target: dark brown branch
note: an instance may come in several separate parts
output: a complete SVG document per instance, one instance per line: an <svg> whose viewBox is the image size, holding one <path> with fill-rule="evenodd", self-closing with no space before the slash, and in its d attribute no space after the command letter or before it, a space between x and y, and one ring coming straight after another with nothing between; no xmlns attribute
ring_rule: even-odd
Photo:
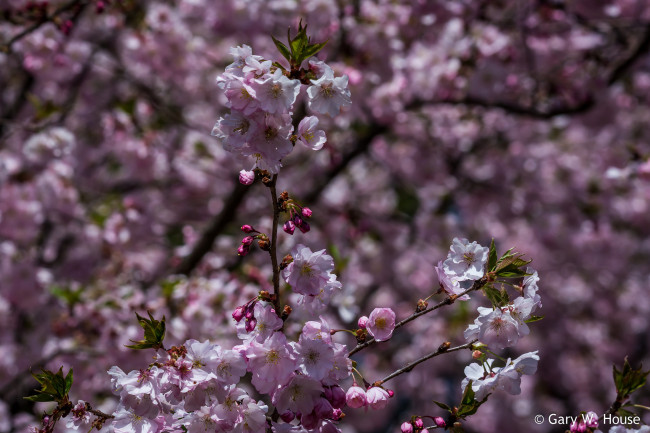
<svg viewBox="0 0 650 433"><path fill-rule="evenodd" d="M474 291L482 289L488 283L487 277L484 277L474 282L475 283L471 287L454 297L448 297L437 304L424 310L415 313L399 322L395 326L395 330L396 330L419 317L436 310L444 306L453 304L457 298ZM349 352L348 356L351 356L359 351L378 342L373 338L371 337L363 343L359 344Z"/></svg>
<svg viewBox="0 0 650 433"><path fill-rule="evenodd" d="M202 259L211 249L216 238L235 217L237 209L250 189L236 181L234 189L228 198L224 203L222 210L212 221L194 247L189 255L185 257L178 267L173 270L173 274L189 275L198 265Z"/></svg>
<svg viewBox="0 0 650 433"><path fill-rule="evenodd" d="M390 374L378 382L384 383L400 375L411 371L417 365L430 359L445 353L453 352L465 349L471 349L473 345L477 340L472 340L472 341L463 345L449 348L448 343L440 346L437 350L414 361L410 363Z"/></svg>
<svg viewBox="0 0 650 433"><path fill-rule="evenodd" d="M72 0L54 11L51 15L45 17L39 21L26 28L14 36L7 42L0 47L0 50L6 52L10 52L13 44L21 39L39 28L46 23L54 21L56 17L67 11L72 9L78 5L82 5L87 2L83 0Z"/></svg>
<svg viewBox="0 0 650 433"><path fill-rule="evenodd" d="M278 227L280 210L278 204L277 190L276 186L278 175L274 173L272 180L268 186L271 192L273 219L271 237L270 254L273 273L273 283L275 299L273 303L277 314L281 314L280 305L280 289L279 278L280 270L278 265L277 252Z"/></svg>

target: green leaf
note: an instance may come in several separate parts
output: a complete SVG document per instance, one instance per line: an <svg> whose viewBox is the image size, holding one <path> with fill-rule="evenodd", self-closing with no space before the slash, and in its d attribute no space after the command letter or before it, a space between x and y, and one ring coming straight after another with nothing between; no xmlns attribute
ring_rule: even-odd
<svg viewBox="0 0 650 433"><path fill-rule="evenodd" d="M617 399L626 399L631 393L644 386L646 382L646 378L650 372L650 371L642 371L642 365L636 370L631 367L626 356L622 371L618 370L614 364L613 369L613 376L618 396Z"/></svg>
<svg viewBox="0 0 650 433"><path fill-rule="evenodd" d="M445 404L434 400L434 404L435 404L441 408L450 412L451 414L452 410L449 406Z"/></svg>
<svg viewBox="0 0 650 433"><path fill-rule="evenodd" d="M302 53L304 57L304 59L307 59L317 54L328 42L329 41L324 41L326 42L315 44L309 44Z"/></svg>
<svg viewBox="0 0 650 433"><path fill-rule="evenodd" d="M62 366L56 374L48 370L42 370L42 372L37 374L32 374L36 381L41 385L41 389L35 389L36 394L24 398L34 402L45 402L54 401L59 402L67 398L68 393L72 385L73 379L72 368L68 373L64 379Z"/></svg>
<svg viewBox="0 0 650 433"><path fill-rule="evenodd" d="M508 295L505 289L500 290L496 289L493 285L489 284L482 289L484 294L490 301L495 308L498 308L503 306L508 305L509 301Z"/></svg>
<svg viewBox="0 0 650 433"><path fill-rule="evenodd" d="M162 348L166 330L165 317L163 316L162 320L158 321L152 316L151 312L148 311L149 319L144 318L136 313L136 316L140 325L144 331L144 340L129 340L135 344L133 345L126 345L127 348L136 349L136 350L152 348L157 349Z"/></svg>
<svg viewBox="0 0 650 433"><path fill-rule="evenodd" d="M496 266L497 260L497 253L494 241L494 238L492 238L491 243L489 248L488 261L487 268L488 272L490 272L494 270Z"/></svg>
<svg viewBox="0 0 650 433"><path fill-rule="evenodd" d="M291 53L289 49L289 48L277 39L275 37L271 36L277 48L281 55L287 59L287 61L291 62Z"/></svg>
<svg viewBox="0 0 650 433"><path fill-rule="evenodd" d="M457 416L462 419L466 418L467 416L475 414L480 406L487 401L490 394L487 395L483 400L479 401L475 399L475 394L472 389L472 381L470 380L465 389L462 399L461 404L458 409Z"/></svg>
<svg viewBox="0 0 650 433"><path fill-rule="evenodd" d="M65 393L63 394L68 394L72 386L73 382L73 370L71 367L68 373L65 378Z"/></svg>
<svg viewBox="0 0 650 433"><path fill-rule="evenodd" d="M525 323L530 323L542 320L545 317L543 316L539 316L531 315L526 321L525 319Z"/></svg>

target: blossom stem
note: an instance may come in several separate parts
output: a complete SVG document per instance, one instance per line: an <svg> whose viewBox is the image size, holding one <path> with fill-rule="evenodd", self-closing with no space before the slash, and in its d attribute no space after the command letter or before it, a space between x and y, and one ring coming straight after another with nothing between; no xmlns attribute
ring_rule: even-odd
<svg viewBox="0 0 650 433"><path fill-rule="evenodd" d="M488 282L488 280L485 276L480 279L475 281L471 287L459 294L455 296L447 298L435 305L421 311L414 313L410 316L404 319L395 325L395 330L414 320L419 317L438 309L444 306L453 304L456 299L468 293L482 289ZM359 344L349 352L348 356L351 356L359 351L376 343L377 342L374 338L370 338L364 342Z"/></svg>
<svg viewBox="0 0 650 433"><path fill-rule="evenodd" d="M273 302L276 312L280 311L279 275L280 271L277 258L277 249L278 227L280 210L278 207L278 202L276 185L278 174L274 174L272 179L268 186L271 192L273 212L273 218L271 238L271 244L269 252L270 253L273 272L273 283L275 298Z"/></svg>
<svg viewBox="0 0 650 433"><path fill-rule="evenodd" d="M392 373L381 380L380 382L384 383L404 373L410 372L413 368L419 364L444 353L453 352L466 349L471 349L473 345L477 340L473 340L463 345L451 348L446 348L446 346L442 345L435 351L424 356L408 364Z"/></svg>

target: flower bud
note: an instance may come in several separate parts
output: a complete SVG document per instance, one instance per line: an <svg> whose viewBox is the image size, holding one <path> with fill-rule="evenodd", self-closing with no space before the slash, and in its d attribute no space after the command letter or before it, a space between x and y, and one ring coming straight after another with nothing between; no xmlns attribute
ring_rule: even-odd
<svg viewBox="0 0 650 433"><path fill-rule="evenodd" d="M245 328L247 332L251 332L255 329L257 321L254 317L246 322Z"/></svg>
<svg viewBox="0 0 650 433"><path fill-rule="evenodd" d="M584 421L585 421L587 427L592 428L597 428L598 426L598 416L595 412L591 411L587 413L586 413L584 417Z"/></svg>
<svg viewBox="0 0 650 433"><path fill-rule="evenodd" d="M478 360L479 358L480 360L483 355L483 352L479 351L480 350L476 350L472 352L472 358Z"/></svg>
<svg viewBox="0 0 650 433"><path fill-rule="evenodd" d="M239 174L239 182L244 185L250 185L254 182L255 178L255 174L254 171L251 171L241 170Z"/></svg>
<svg viewBox="0 0 650 433"><path fill-rule="evenodd" d="M331 388L331 398L328 399L332 405L335 409L340 409L344 407L346 403L346 393L340 386L336 385Z"/></svg>
<svg viewBox="0 0 650 433"><path fill-rule="evenodd" d="M387 391L380 387L372 387L366 392L367 404L373 409L383 409L388 404L389 395Z"/></svg>
<svg viewBox="0 0 650 433"><path fill-rule="evenodd" d="M313 411L312 413L305 415L304 413L301 417L301 423L304 428L310 430L314 429L318 424L319 420L319 418Z"/></svg>
<svg viewBox="0 0 650 433"><path fill-rule="evenodd" d="M369 320L367 316L363 316L358 319L358 325L359 329L366 329L368 320Z"/></svg>
<svg viewBox="0 0 650 433"><path fill-rule="evenodd" d="M296 227L294 222L292 221L287 221L283 226L283 230L287 233L291 235L293 235L294 232Z"/></svg>
<svg viewBox="0 0 650 433"><path fill-rule="evenodd" d="M393 390L389 389L388 388L387 392L389 396L389 398L392 398L394 395L395 394Z"/></svg>
<svg viewBox="0 0 650 433"><path fill-rule="evenodd" d="M401 429L402 433L413 433L413 425L409 422L404 422L403 424L402 422Z"/></svg>
<svg viewBox="0 0 650 433"><path fill-rule="evenodd" d="M241 242L243 245L247 246L251 245L254 240L255 239L251 236L247 236L243 238Z"/></svg>
<svg viewBox="0 0 650 433"><path fill-rule="evenodd" d="M299 225L298 226L299 230L303 233L306 233L310 231L310 226L308 222L302 221L303 222Z"/></svg>
<svg viewBox="0 0 650 433"><path fill-rule="evenodd" d="M245 314L245 307L243 306L239 306L233 311L232 316L236 321L236 322L240 322L244 316Z"/></svg>
<svg viewBox="0 0 650 433"><path fill-rule="evenodd" d="M270 249L270 242L267 240L269 239L261 239L258 241L258 245L262 250L269 251Z"/></svg>
<svg viewBox="0 0 650 433"><path fill-rule="evenodd" d="M423 420L419 417L415 419L414 424L417 429L422 429L424 426Z"/></svg>
<svg viewBox="0 0 650 433"><path fill-rule="evenodd" d="M360 387L355 384L351 387L350 387L346 393L346 404L352 408L358 408L366 406L367 402L367 397L366 393L363 388Z"/></svg>
<svg viewBox="0 0 650 433"><path fill-rule="evenodd" d="M250 249L248 245L245 245L243 244L239 246L237 250L239 256L245 256L249 253Z"/></svg>
<svg viewBox="0 0 650 433"><path fill-rule="evenodd" d="M304 218L309 218L312 216L312 212L310 208L305 207L303 208L301 213Z"/></svg>
<svg viewBox="0 0 650 433"><path fill-rule="evenodd" d="M286 423L290 423L295 418L295 414L292 411L288 410L287 410L280 415L280 418Z"/></svg>
<svg viewBox="0 0 650 433"><path fill-rule="evenodd" d="M434 421L437 427L442 428L443 428L447 425L446 424L445 420L441 417L437 416L439 417L434 417Z"/></svg>
<svg viewBox="0 0 650 433"><path fill-rule="evenodd" d="M334 421L338 421L344 417L345 415L340 408L335 408L332 413L332 418Z"/></svg>
<svg viewBox="0 0 650 433"><path fill-rule="evenodd" d="M324 398L319 398L314 407L314 412L318 417L322 419L326 419L331 417L333 411L333 407L328 400Z"/></svg>
<svg viewBox="0 0 650 433"><path fill-rule="evenodd" d="M248 224L241 226L241 230L246 233L250 233L255 231L251 225L246 225Z"/></svg>

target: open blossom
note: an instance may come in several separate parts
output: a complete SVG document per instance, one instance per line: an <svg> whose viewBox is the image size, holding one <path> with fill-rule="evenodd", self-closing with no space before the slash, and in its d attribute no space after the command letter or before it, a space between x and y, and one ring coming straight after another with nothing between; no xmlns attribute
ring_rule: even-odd
<svg viewBox="0 0 650 433"><path fill-rule="evenodd" d="M479 280L484 274L484 268L489 252L489 248L483 247L476 242L469 243L467 239L454 238L448 256L443 265L446 274L455 276L459 281L470 280Z"/></svg>
<svg viewBox="0 0 650 433"><path fill-rule="evenodd" d="M359 408L367 405L367 397L366 393L364 389L356 385L356 383L351 387L350 387L346 393L346 399L347 405L353 408Z"/></svg>
<svg viewBox="0 0 650 433"><path fill-rule="evenodd" d="M542 308L541 298L538 293L538 288L537 283L540 279L536 270L529 267L526 270L527 275L524 277L522 290L524 298L529 298L533 300L534 304L531 312L533 312L538 308Z"/></svg>
<svg viewBox="0 0 650 433"><path fill-rule="evenodd" d="M485 369L480 365L476 363L472 363L464 369L466 377L461 384L461 389L465 390L470 380L472 381L472 390L475 394L475 400L483 400L487 395L497 388L498 384L498 368L492 369L491 373L486 373ZM488 370L490 370L494 359L487 359Z"/></svg>
<svg viewBox="0 0 650 433"><path fill-rule="evenodd" d="M70 418L67 420L66 425L67 428L76 430L83 424L90 422L90 413L86 409L86 404L84 400L79 400L77 404L72 408Z"/></svg>
<svg viewBox="0 0 650 433"><path fill-rule="evenodd" d="M304 414L308 414L313 410L317 400L320 398L323 388L319 381L304 375L294 375L289 383L285 386L281 388L274 394L273 401L278 410L282 412L288 410L295 412L300 412Z"/></svg>
<svg viewBox="0 0 650 433"><path fill-rule="evenodd" d="M315 116L309 116L302 119L298 126L298 140L307 147L313 150L318 150L322 148L326 141L325 131L320 130L316 130L318 123L318 118ZM309 214L307 217L311 216L311 212L309 209Z"/></svg>
<svg viewBox="0 0 650 433"><path fill-rule="evenodd" d="M298 361L300 370L305 374L317 380L323 380L333 367L334 363L334 351L331 345L321 339L311 339L305 338L294 346Z"/></svg>
<svg viewBox="0 0 650 433"><path fill-rule="evenodd" d="M291 347L287 342L285 335L276 331L273 335L262 342L252 341L246 349L246 357L248 361L249 370L253 373L253 378L252 383L259 392L264 393L268 393L276 389L278 386L286 384L292 375L296 367L295 356Z"/></svg>
<svg viewBox="0 0 650 433"><path fill-rule="evenodd" d="M313 252L302 244L299 244L293 248L291 254L294 260L283 271L283 276L289 285L290 284L295 292L305 295L310 295L315 296L319 294L321 289L330 281L330 273L334 268L334 262L331 256L327 255L324 250Z"/></svg>
<svg viewBox="0 0 650 433"><path fill-rule="evenodd" d="M388 400L390 397L387 391L380 387L372 387L366 392L367 400L367 404L373 409L382 409L388 404Z"/></svg>
<svg viewBox="0 0 650 433"><path fill-rule="evenodd" d="M455 274L449 275L445 272L444 267L441 260L435 268L434 268L436 272L439 282L441 288L449 295L458 295L467 289L461 287L459 278ZM458 298L460 300L468 300L470 296L466 294Z"/></svg>
<svg viewBox="0 0 650 433"><path fill-rule="evenodd" d="M318 113L327 113L331 116L338 115L341 107L347 106L351 105L351 101L350 92L348 88L348 77L344 76L335 78L331 69L326 71L318 80L311 80L313 85L309 87L307 91L309 98L308 104L310 109Z"/></svg>
<svg viewBox="0 0 650 433"><path fill-rule="evenodd" d="M255 327L250 331L246 329L246 324L242 321L237 324L238 337L245 340L255 339L258 341L263 341L282 327L283 322L275 311L272 305L263 305L259 301L254 307Z"/></svg>
<svg viewBox="0 0 650 433"><path fill-rule="evenodd" d="M260 105L263 110L271 114L284 112L289 110L294 103L300 90L300 80L291 80L282 74L282 70L278 69L270 76L263 80L254 80L252 85L255 90Z"/></svg>
<svg viewBox="0 0 650 433"><path fill-rule="evenodd" d="M384 341L391 338L395 325L395 313L389 308L377 308L372 311L369 317L366 325L369 333L372 336L378 341Z"/></svg>

